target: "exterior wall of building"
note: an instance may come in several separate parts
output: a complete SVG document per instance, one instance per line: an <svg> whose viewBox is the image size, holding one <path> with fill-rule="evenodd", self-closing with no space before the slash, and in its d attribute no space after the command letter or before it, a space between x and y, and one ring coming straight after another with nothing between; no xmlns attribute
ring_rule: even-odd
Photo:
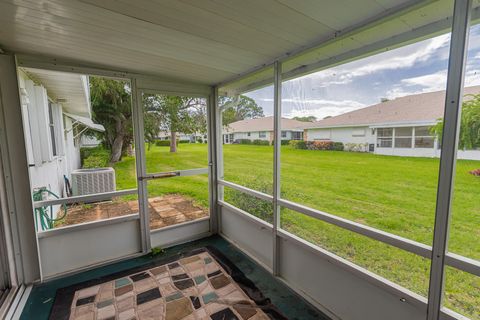
<svg viewBox="0 0 480 320"><path fill-rule="evenodd" d="M260 137L260 132L257 131L253 132L253 131L248 133L246 132L238 132L231 134L223 134L223 142L227 144L233 143L237 140L243 139L247 139L252 141L255 140L263 140L268 141L272 144L274 133L273 135L273 131L262 131L265 132L265 137ZM286 130L286 137L282 137L281 140L292 140L292 131L290 130ZM233 135L233 139L227 139L226 135Z"/></svg>
<svg viewBox="0 0 480 320"><path fill-rule="evenodd" d="M432 158L434 157L439 158L441 154L440 149L436 148L376 148L375 153L381 155L397 156L418 157L428 157ZM457 159L466 160L471 160L480 161L480 150L458 150L457 155Z"/></svg>
<svg viewBox="0 0 480 320"><path fill-rule="evenodd" d="M341 142L345 144L350 143L371 144L375 145L374 154L394 156L417 157L440 157L441 153L436 140L433 148L398 148L394 146L389 148L378 147L376 131L368 127L345 127L343 128L309 129L305 131L304 135L309 139L305 141L326 140L330 140L336 142ZM458 159L475 160L480 160L480 150L459 150L457 154ZM362 130L366 133L362 136Z"/></svg>
<svg viewBox="0 0 480 320"><path fill-rule="evenodd" d="M310 129L306 130L307 141L326 140L330 140L335 142L350 143L375 143L376 138L372 131L369 127L365 126L366 127L348 127L336 128L314 129Z"/></svg>
<svg viewBox="0 0 480 320"><path fill-rule="evenodd" d="M19 72L19 86L22 93L22 107L25 111L22 110L26 146L29 163L29 172L32 194L35 189L44 187L60 197L65 197L64 179L64 175L69 178L72 171L81 167L80 154L80 148L79 144L74 143L74 133L72 129L72 120L68 117L63 115L63 110L61 105L56 105L58 113L58 119L54 120L55 134L55 138L52 138L49 129L48 124L44 124L48 129L35 127L42 125L42 120L36 117L36 110L39 108L47 108L43 103L49 103L47 99L38 99L38 92L34 91L41 86L33 86L31 81L24 73ZM55 139L56 149L56 155L53 154L52 140ZM56 211L61 208L57 205L53 210ZM48 146L44 145L48 142Z"/></svg>
<svg viewBox="0 0 480 320"><path fill-rule="evenodd" d="M264 137L260 137L260 132L248 132L250 133L244 132L234 133L234 141L237 140L241 139L258 140L264 140L268 141L270 136L270 131L261 131L265 133L265 135Z"/></svg>
<svg viewBox="0 0 480 320"><path fill-rule="evenodd" d="M74 138L74 133L72 129L72 125L73 123L72 119L68 117L64 117L65 125L65 153L67 166L66 167L66 174L69 179L71 179L70 173L74 170L81 168L80 147L83 147L83 144L75 143ZM97 142L99 141L95 139Z"/></svg>
<svg viewBox="0 0 480 320"><path fill-rule="evenodd" d="M457 154L457 158L459 159L470 160L475 160L480 161L480 150L459 150Z"/></svg>
<svg viewBox="0 0 480 320"><path fill-rule="evenodd" d="M375 147L375 154L384 155L396 156L415 157L440 157L440 150L436 148L385 148Z"/></svg>

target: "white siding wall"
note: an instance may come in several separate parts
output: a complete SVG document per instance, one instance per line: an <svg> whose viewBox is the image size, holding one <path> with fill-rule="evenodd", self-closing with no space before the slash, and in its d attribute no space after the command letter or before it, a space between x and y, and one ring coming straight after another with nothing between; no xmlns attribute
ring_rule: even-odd
<svg viewBox="0 0 480 320"><path fill-rule="evenodd" d="M81 168L80 149L80 145L75 146L74 140L74 136L73 132L72 127L73 122L71 118L65 116L64 118L66 130L65 137L65 147L66 151L65 153L67 164L67 178L71 179L70 173L74 170Z"/></svg>
<svg viewBox="0 0 480 320"><path fill-rule="evenodd" d="M437 147L436 142L434 148L380 148L376 146L376 134L372 134L372 129L367 127L346 127L344 128L311 129L307 130L307 137L308 141L321 140L330 140L335 142L350 143L362 143L375 144L375 154L397 156L420 157L440 157L440 151ZM480 160L480 150L466 150L468 151L459 150L457 155L458 159ZM364 129L365 135L360 137L361 129Z"/></svg>
<svg viewBox="0 0 480 320"><path fill-rule="evenodd" d="M335 128L317 129L313 129L307 130L307 137L308 141L321 140L330 140L335 142L350 143L375 143L375 137L372 133L370 128L366 127L347 127L343 128ZM365 134L362 136L358 135L362 132Z"/></svg>
<svg viewBox="0 0 480 320"><path fill-rule="evenodd" d="M260 140L267 140L268 142L269 138L270 132L265 130L266 134L264 138L260 138L259 133L260 132L250 132L250 137L246 132L244 133L234 133L234 141L240 139Z"/></svg>
<svg viewBox="0 0 480 320"><path fill-rule="evenodd" d="M399 156L422 157L435 157L439 158L441 154L440 150L436 148L417 148L413 149L403 148L376 148L375 154L386 155ZM480 161L480 150L458 150L457 155L457 159L468 160L475 160Z"/></svg>
<svg viewBox="0 0 480 320"><path fill-rule="evenodd" d="M41 95L47 91L41 86L35 85L23 72L19 72L19 86L22 91L26 93L26 97L29 102L26 112L24 112L24 126L29 128L24 130L29 162L29 172L32 191L37 188L44 187L61 197L65 197L64 182L64 175L70 178L70 171L80 168L80 156L79 147L74 146L73 131L71 130L72 120L67 117L63 118L61 105L53 105L53 112L59 117L54 119L54 123L58 139L57 144L57 156L54 156L52 151L50 131L48 124L48 100L46 96Z"/></svg>
<svg viewBox="0 0 480 320"><path fill-rule="evenodd" d="M261 132L250 132L250 136L249 137L247 132L235 133L234 134L233 141L228 143L231 143L236 140L242 139L257 140L263 140L270 141L270 135L273 135L273 131L265 131L266 135L265 137L261 138L260 139L259 133ZM282 140L291 140L292 138L292 131L286 131L287 135L286 137L282 137ZM224 143L225 141L225 135L227 134L224 134Z"/></svg>
<svg viewBox="0 0 480 320"><path fill-rule="evenodd" d="M382 148L376 147L375 152L376 154L385 155L399 156L418 157L440 157L440 151L436 148Z"/></svg>

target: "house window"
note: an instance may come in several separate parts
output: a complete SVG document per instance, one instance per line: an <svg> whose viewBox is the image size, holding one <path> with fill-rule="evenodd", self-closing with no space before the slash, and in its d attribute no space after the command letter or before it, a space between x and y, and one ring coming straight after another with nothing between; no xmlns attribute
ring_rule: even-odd
<svg viewBox="0 0 480 320"><path fill-rule="evenodd" d="M49 102L48 105L48 127L51 143L52 156L60 156L64 155L64 127L62 107L58 104L53 104Z"/></svg>
<svg viewBox="0 0 480 320"><path fill-rule="evenodd" d="M390 148L392 147L393 129L391 128L378 128L377 131L377 147L386 148Z"/></svg>
<svg viewBox="0 0 480 320"><path fill-rule="evenodd" d="M355 137L364 137L366 135L365 128L357 128L352 130L352 136Z"/></svg>
<svg viewBox="0 0 480 320"><path fill-rule="evenodd" d="M415 130L415 148L433 148L434 146L434 142L435 138L430 132L430 128L428 127L416 127Z"/></svg>
<svg viewBox="0 0 480 320"><path fill-rule="evenodd" d="M294 140L301 140L303 139L302 134L304 133L300 132L292 132L291 135L291 139Z"/></svg>
<svg viewBox="0 0 480 320"><path fill-rule="evenodd" d="M412 148L412 132L413 128L411 127L403 127L399 128L395 128L395 148Z"/></svg>
<svg viewBox="0 0 480 320"><path fill-rule="evenodd" d="M266 132L265 131L261 131L260 133L259 131L259 138L266 138Z"/></svg>
<svg viewBox="0 0 480 320"><path fill-rule="evenodd" d="M49 125L50 136L51 138L52 152L53 156L57 156L56 138L54 121L53 108L51 103L49 101L48 105Z"/></svg>
<svg viewBox="0 0 480 320"><path fill-rule="evenodd" d="M249 133L248 131L247 136L250 137L251 135L250 131Z"/></svg>
<svg viewBox="0 0 480 320"><path fill-rule="evenodd" d="M287 136L287 132L285 131L281 131L281 136L282 138L286 138Z"/></svg>

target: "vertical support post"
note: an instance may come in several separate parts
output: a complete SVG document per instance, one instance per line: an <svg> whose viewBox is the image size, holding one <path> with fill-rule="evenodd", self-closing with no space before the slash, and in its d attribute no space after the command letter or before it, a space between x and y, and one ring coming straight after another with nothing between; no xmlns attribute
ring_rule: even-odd
<svg viewBox="0 0 480 320"><path fill-rule="evenodd" d="M131 83L133 118L135 154L137 179L138 199L139 205L140 227L142 250L145 254L151 250L150 231L148 203L147 181L142 178L146 176L146 167L144 133L144 127L142 94L137 87L136 78L132 78Z"/></svg>
<svg viewBox="0 0 480 320"><path fill-rule="evenodd" d="M444 277L445 257L448 247L449 228L452 194L454 182L457 148L459 135L465 65L468 42L469 27L471 10L471 0L456 0L454 8L447 83L442 141L436 209L430 278L428 302L427 320L439 320L444 288Z"/></svg>
<svg viewBox="0 0 480 320"><path fill-rule="evenodd" d="M5 213L0 213L0 219L4 218L6 228L10 230L14 267L16 275L17 284L28 284L42 278L35 226L26 148L17 75L15 56L0 54L0 150L1 164L0 171L5 189L0 191L0 196L3 203L1 209L8 209Z"/></svg>
<svg viewBox="0 0 480 320"><path fill-rule="evenodd" d="M215 128L216 160L216 178L215 185L217 192L217 202L215 204L217 211L217 232L221 233L222 224L221 220L220 205L218 204L218 200L224 200L224 186L219 184L218 185L218 180L224 178L223 146L223 118L222 111L219 105L219 96L218 87L214 87L214 103L215 123L214 122Z"/></svg>
<svg viewBox="0 0 480 320"><path fill-rule="evenodd" d="M218 181L217 176L218 172L217 165L218 167L217 156L217 146L218 142L217 137L216 114L217 104L217 93L216 89L212 87L211 93L208 98L207 123L208 142L209 152L208 156L209 170L209 195L210 217L210 230L212 234L218 234L218 218L219 214L218 197Z"/></svg>
<svg viewBox="0 0 480 320"><path fill-rule="evenodd" d="M279 243L278 230L280 227L280 207L278 203L281 196L280 173L280 163L281 141L281 93L282 89L281 74L282 73L281 62L277 61L274 64L274 153L273 176L273 269L273 273L275 276L279 275L280 262L279 253Z"/></svg>

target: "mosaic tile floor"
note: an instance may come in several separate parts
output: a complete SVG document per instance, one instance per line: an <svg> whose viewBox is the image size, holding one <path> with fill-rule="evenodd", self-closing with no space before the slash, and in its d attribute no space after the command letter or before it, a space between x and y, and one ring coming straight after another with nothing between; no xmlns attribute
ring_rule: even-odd
<svg viewBox="0 0 480 320"><path fill-rule="evenodd" d="M60 312L54 311L50 319L63 318L73 320L123 320L140 319L183 320L267 320L271 319L263 310L271 313L273 307L254 286L245 290L244 283L238 284L231 275L233 271L218 261L218 256L203 248L201 252L161 265L125 276L74 291L68 316L64 310ZM263 304L259 306L246 292L252 293ZM276 319L287 319L279 315Z"/></svg>

